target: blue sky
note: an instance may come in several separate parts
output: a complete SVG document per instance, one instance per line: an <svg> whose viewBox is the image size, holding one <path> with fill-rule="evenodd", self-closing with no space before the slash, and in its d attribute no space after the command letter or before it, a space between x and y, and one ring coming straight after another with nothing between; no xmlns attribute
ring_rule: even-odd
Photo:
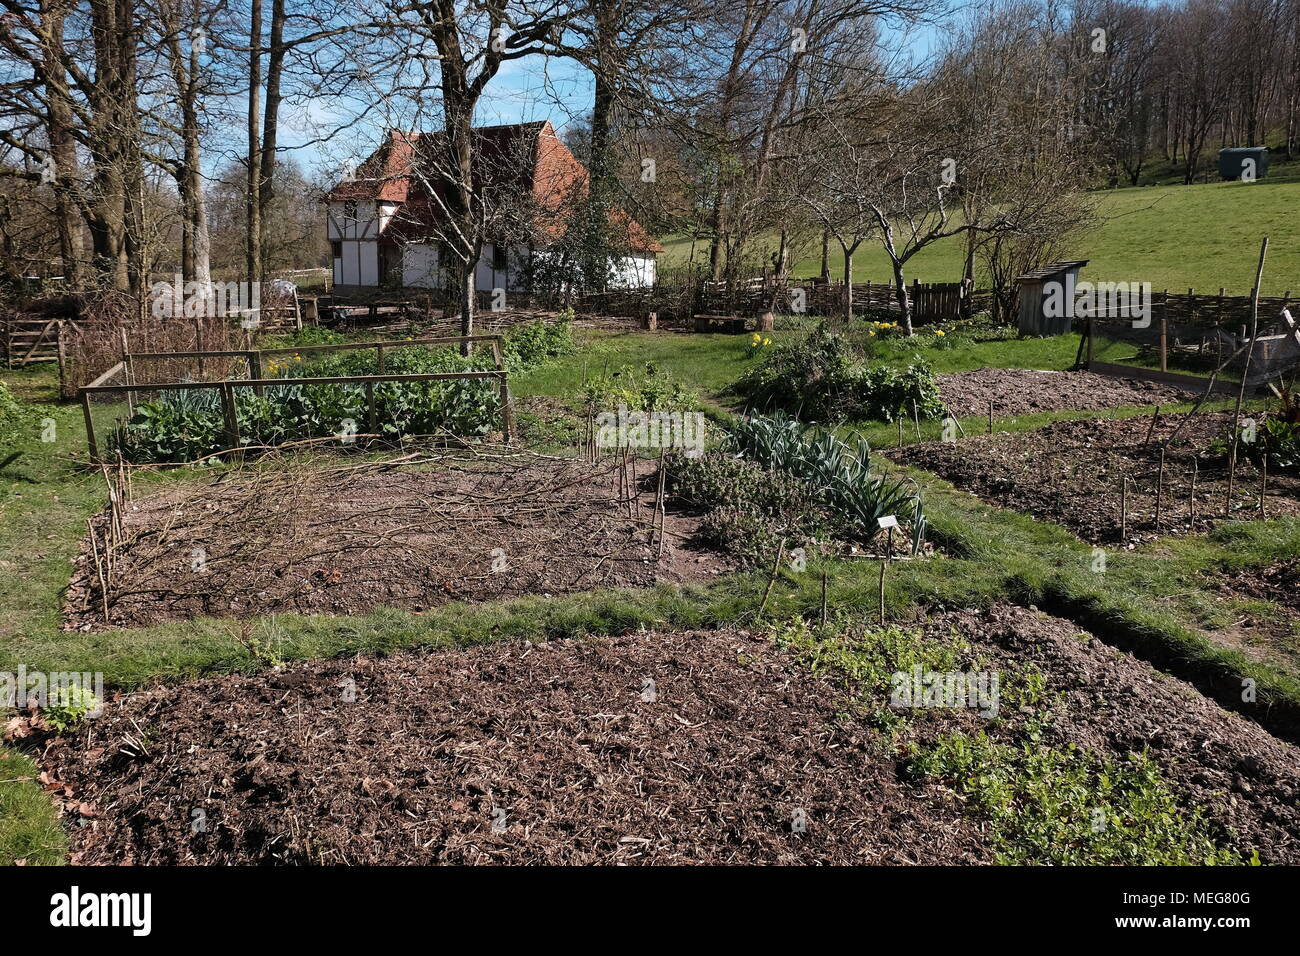
<svg viewBox="0 0 1300 956"><path fill-rule="evenodd" d="M588 113L594 92L590 74L568 59L535 56L508 62L486 90L475 120L481 125L542 120L550 120L562 134L564 127ZM358 100L318 101L283 106L280 142L286 157L295 160L308 175L336 171L344 161L359 162L374 149L382 136L387 119ZM927 24L905 28L896 25L885 27L885 41L921 60L929 55L943 33L940 24ZM313 142L318 130L356 119L356 124L333 138L326 146Z"/></svg>

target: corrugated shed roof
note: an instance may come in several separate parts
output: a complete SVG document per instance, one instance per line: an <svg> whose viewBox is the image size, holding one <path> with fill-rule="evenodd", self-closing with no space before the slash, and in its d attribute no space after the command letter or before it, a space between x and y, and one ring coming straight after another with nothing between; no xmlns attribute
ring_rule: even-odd
<svg viewBox="0 0 1300 956"><path fill-rule="evenodd" d="M1047 279L1071 270L1080 269L1088 264L1089 260L1072 260L1050 263L1030 271L1023 275L1016 277L1016 282L1029 282Z"/></svg>

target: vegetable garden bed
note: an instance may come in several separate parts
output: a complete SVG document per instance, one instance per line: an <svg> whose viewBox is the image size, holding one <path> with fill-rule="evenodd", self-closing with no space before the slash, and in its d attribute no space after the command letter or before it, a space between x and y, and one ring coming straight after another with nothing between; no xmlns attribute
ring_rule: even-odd
<svg viewBox="0 0 1300 956"><path fill-rule="evenodd" d="M1185 415L1066 421L1023 433L977 436L950 442L929 442L887 452L892 459L924 468L993 503L1066 526L1086 540L1097 544L1140 541L1161 535L1207 531L1223 521L1300 514L1300 478L1293 472L1265 476L1243 450L1237 465L1230 510L1226 510L1228 485L1226 443L1232 428L1232 413L1200 413L1191 419L1164 452L1164 471L1160 467L1162 445L1184 420ZM1129 479L1127 494L1123 490L1125 477Z"/></svg>
<svg viewBox="0 0 1300 956"><path fill-rule="evenodd" d="M662 554L650 531L656 486L642 462L634 496L620 491L617 466L486 449L343 466L302 464L265 467L212 486L186 486L137 500L124 510L111 559L112 580L106 583L99 563L108 542L105 516L94 522L98 533L77 561L66 603L67 627L78 629L144 625L199 616L252 617L279 612L349 614L382 606L420 610L456 600L489 601L531 594L554 594L699 577L729 565L705 550L686 551L696 522L678 514L666 515L667 540Z"/></svg>

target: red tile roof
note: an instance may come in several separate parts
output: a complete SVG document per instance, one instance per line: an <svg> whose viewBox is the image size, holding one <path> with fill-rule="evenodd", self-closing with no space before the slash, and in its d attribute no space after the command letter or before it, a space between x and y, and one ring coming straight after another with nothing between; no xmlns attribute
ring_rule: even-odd
<svg viewBox="0 0 1300 956"><path fill-rule="evenodd" d="M529 192L542 213L535 227L542 237L554 241L562 237L568 226L561 211L572 198L586 194L590 173L561 141L548 121L475 128L476 180L488 173L489 187ZM326 195L326 201L369 200L406 204L400 222L395 221L388 231L395 238L410 238L419 232L419 223L433 223L438 204L425 186L413 172L418 151L436 149L443 141L443 133L409 133L393 130L384 143L358 168L355 178L339 183ZM664 248L624 210L615 208L610 213L611 225L625 232L632 249L655 254Z"/></svg>

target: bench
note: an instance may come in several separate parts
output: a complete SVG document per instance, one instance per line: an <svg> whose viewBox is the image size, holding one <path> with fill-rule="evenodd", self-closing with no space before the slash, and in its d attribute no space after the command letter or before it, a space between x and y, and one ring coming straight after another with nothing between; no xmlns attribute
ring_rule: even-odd
<svg viewBox="0 0 1300 956"><path fill-rule="evenodd" d="M716 315L702 314L694 316L694 331L699 332L719 332L735 334L742 333L747 330L747 318L730 315Z"/></svg>

